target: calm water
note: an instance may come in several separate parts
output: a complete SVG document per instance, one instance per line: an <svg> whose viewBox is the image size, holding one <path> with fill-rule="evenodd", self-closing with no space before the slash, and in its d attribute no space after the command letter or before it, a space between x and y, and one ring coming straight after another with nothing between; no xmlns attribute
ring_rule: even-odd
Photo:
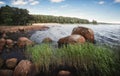
<svg viewBox="0 0 120 76"><path fill-rule="evenodd" d="M111 46L120 46L120 25L90 25L74 24L75 25L69 24L64 24L55 26L54 25L48 26L51 28L45 31L37 31L31 36L31 40L32 40L38 43L41 43L44 38L49 37L55 42L56 42L61 38L66 36L71 35L71 33L74 27L82 26L90 28L94 31L96 43L99 44L105 44Z"/></svg>

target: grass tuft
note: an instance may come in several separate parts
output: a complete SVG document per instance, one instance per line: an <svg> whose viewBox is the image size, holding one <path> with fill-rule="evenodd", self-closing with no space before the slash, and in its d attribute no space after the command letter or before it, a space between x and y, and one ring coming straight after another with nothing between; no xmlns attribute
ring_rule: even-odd
<svg viewBox="0 0 120 76"><path fill-rule="evenodd" d="M98 75L99 76L112 76L116 74L117 75L118 73L118 72L116 73L117 69L115 68L120 64L116 63L116 60L114 52L107 48L99 46L95 46L94 44L88 43L84 43L86 44L81 44L69 45L66 47L58 48L54 49L47 44L37 45L33 47L29 47L27 50L27 52L30 56L29 57L36 65L39 71L41 70L45 72L49 72L51 68L56 68L60 66L65 66L74 67L78 76L80 75L83 76L90 76L88 75L94 76Z"/></svg>

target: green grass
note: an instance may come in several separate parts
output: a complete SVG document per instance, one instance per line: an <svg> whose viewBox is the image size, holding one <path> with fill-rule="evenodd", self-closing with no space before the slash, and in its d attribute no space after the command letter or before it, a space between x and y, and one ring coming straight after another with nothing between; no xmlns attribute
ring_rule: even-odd
<svg viewBox="0 0 120 76"><path fill-rule="evenodd" d="M41 67L43 71L48 71L49 70L49 66L51 62L52 56L53 56L53 52L52 51L53 51L52 48L49 45L43 44L42 45L37 45L38 46L30 47L27 49L28 54L30 54L30 56L28 58L32 59L32 60L38 68L36 69L41 70ZM43 67L43 68L42 67Z"/></svg>
<svg viewBox="0 0 120 76"><path fill-rule="evenodd" d="M119 70L116 69L116 66L118 69L119 63L116 63L116 60L114 52L113 53L110 49L103 47L99 46L95 46L95 45L88 43L84 43L86 44L81 44L69 45L66 47L58 48L54 49L47 44L37 45L33 47L29 47L27 50L27 52L30 56L28 58L32 59L36 66L39 71L42 70L46 72L47 72L51 71L48 69L53 68L55 68L61 66L65 66L74 67L78 76L80 75L83 76L90 76L88 75L97 76L95 75L102 76L112 76L116 74L117 75ZM52 65L54 66L51 66Z"/></svg>

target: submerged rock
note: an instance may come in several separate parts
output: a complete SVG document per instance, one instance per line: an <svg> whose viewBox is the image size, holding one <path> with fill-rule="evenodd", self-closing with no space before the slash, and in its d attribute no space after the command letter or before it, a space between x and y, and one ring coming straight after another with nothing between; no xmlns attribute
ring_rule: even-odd
<svg viewBox="0 0 120 76"><path fill-rule="evenodd" d="M13 58L15 58L19 61L27 58L25 58L24 50L26 49L23 48L15 47L13 48L4 48L2 53L0 54L2 59L5 60Z"/></svg>
<svg viewBox="0 0 120 76"><path fill-rule="evenodd" d="M73 29L72 34L73 36L73 34L77 34L81 35L89 42L95 43L94 42L94 33L92 29L84 27L77 27Z"/></svg>
<svg viewBox="0 0 120 76"><path fill-rule="evenodd" d="M43 39L42 43L51 43L53 40L51 38L47 37Z"/></svg>

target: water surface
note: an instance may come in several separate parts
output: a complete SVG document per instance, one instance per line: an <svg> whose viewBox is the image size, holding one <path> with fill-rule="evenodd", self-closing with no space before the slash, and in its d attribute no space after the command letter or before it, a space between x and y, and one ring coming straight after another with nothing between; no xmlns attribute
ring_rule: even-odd
<svg viewBox="0 0 120 76"><path fill-rule="evenodd" d="M69 35L71 35L72 31L74 27L82 26L90 28L94 31L95 36L95 40L97 44L103 44L111 46L120 46L120 25L105 25L107 24L101 25L103 24L97 25L92 25L88 24L90 25L85 24L87 25L81 24L62 24L60 25L49 25L50 28L48 30L42 31L37 31L31 36L31 40L32 40L38 43L41 43L43 39L47 37L51 38L54 42L57 42L60 38L65 37Z"/></svg>

